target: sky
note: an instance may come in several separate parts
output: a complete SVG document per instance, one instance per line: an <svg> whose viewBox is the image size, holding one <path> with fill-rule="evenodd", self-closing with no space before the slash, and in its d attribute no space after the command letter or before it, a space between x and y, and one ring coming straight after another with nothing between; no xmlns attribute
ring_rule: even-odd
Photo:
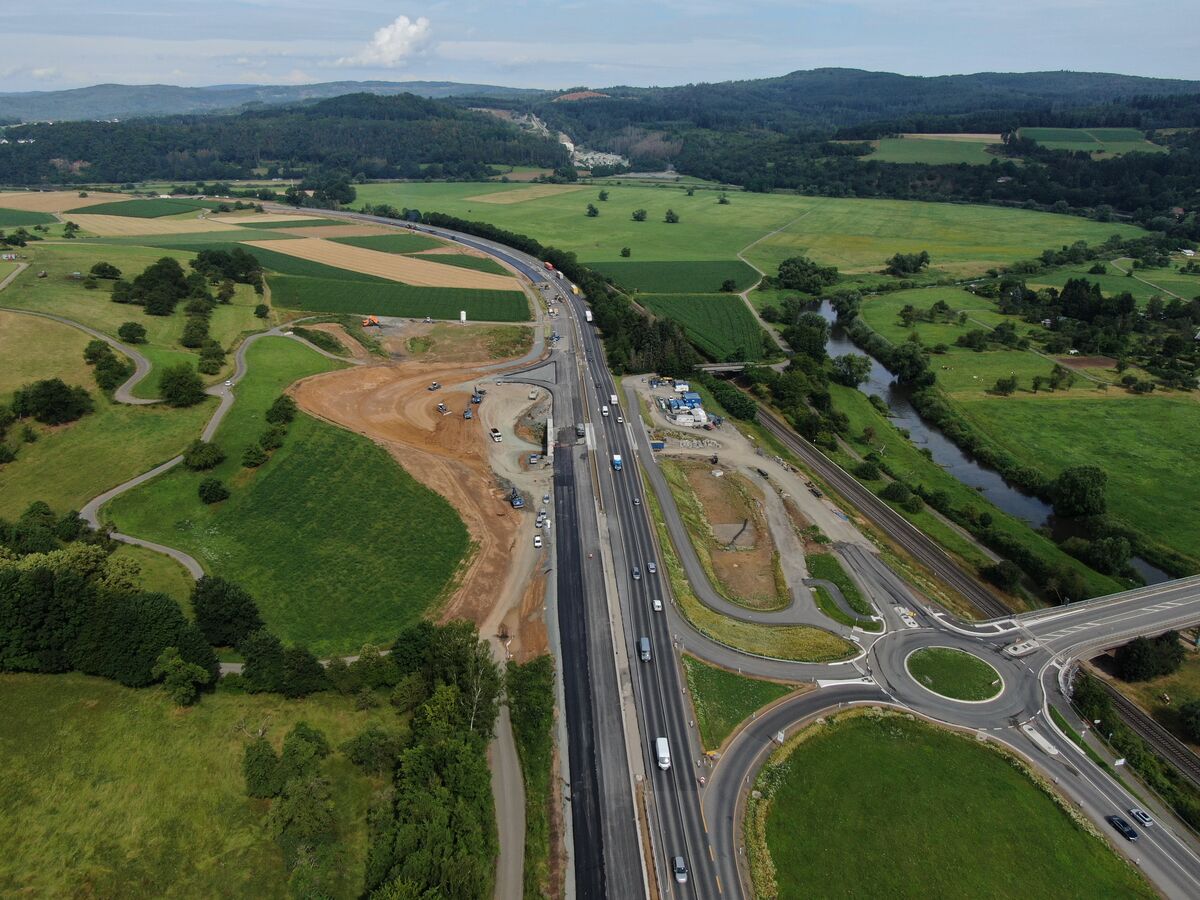
<svg viewBox="0 0 1200 900"><path fill-rule="evenodd" d="M665 85L772 76L800 69L835 66L924 75L1069 69L1200 79L1200 37L1194 0L781 0L654 0L458 2L385 2L373 0L49 0L18 5L7 0L0 21L0 91L53 90L100 83L202 85L244 83L278 84L352 80L439 80L544 88Z"/></svg>

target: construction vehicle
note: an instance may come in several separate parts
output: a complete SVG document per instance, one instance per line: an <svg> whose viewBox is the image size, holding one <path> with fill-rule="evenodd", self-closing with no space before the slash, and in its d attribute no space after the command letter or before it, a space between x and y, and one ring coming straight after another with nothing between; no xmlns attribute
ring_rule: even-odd
<svg viewBox="0 0 1200 900"><path fill-rule="evenodd" d="M473 414L472 410L468 407L463 411L463 417L465 420L469 420L473 418Z"/></svg>
<svg viewBox="0 0 1200 900"><path fill-rule="evenodd" d="M382 327L379 317L371 315L362 320L362 327Z"/></svg>
<svg viewBox="0 0 1200 900"><path fill-rule="evenodd" d="M581 292L578 286L572 283L571 287L572 293L577 296L581 296Z"/></svg>
<svg viewBox="0 0 1200 900"><path fill-rule="evenodd" d="M448 409L445 403L439 403L437 406L437 411L444 415L448 413Z"/></svg>
<svg viewBox="0 0 1200 900"><path fill-rule="evenodd" d="M615 471L622 471L623 465L622 458L620 454L613 454L612 459L612 466Z"/></svg>
<svg viewBox="0 0 1200 900"><path fill-rule="evenodd" d="M523 508L525 504L524 500L516 488L513 488L509 499L512 508L517 509Z"/></svg>
<svg viewBox="0 0 1200 900"><path fill-rule="evenodd" d="M439 390L443 386L439 382L433 381L430 385L428 389L430 392Z"/></svg>
<svg viewBox="0 0 1200 900"><path fill-rule="evenodd" d="M478 393L474 393L471 398L471 403L476 404L482 403L482 396Z"/></svg>

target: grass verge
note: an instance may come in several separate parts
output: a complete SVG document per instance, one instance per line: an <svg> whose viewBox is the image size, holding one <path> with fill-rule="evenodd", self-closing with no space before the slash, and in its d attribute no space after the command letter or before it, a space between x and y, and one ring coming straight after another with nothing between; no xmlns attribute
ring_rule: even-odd
<svg viewBox="0 0 1200 900"><path fill-rule="evenodd" d="M829 632L809 626L771 626L731 619L708 608L693 593L666 530L657 496L651 491L646 493L646 500L654 520L664 564L666 568L675 600L681 612L696 629L711 639L739 651L765 657L806 662L828 662L848 658L856 653L856 646Z"/></svg>
<svg viewBox="0 0 1200 900"><path fill-rule="evenodd" d="M738 725L757 710L792 692L793 687L769 681L742 676L721 668L709 665L685 653L682 659L704 749L710 751L719 749Z"/></svg>
<svg viewBox="0 0 1200 900"><path fill-rule="evenodd" d="M438 319L458 319L460 311L465 310L470 321L528 321L531 317L527 299L523 292L483 289L418 287L391 281L348 281L337 277L321 278L292 275L274 275L269 278L275 307L323 312L420 318L426 316Z"/></svg>
<svg viewBox="0 0 1200 900"><path fill-rule="evenodd" d="M521 765L525 789L525 811L526 829L523 879L524 897L529 900L550 896L550 811L553 800L551 781L553 767L554 675L553 659L546 654L522 664L510 661L507 666L506 688L514 737Z"/></svg>

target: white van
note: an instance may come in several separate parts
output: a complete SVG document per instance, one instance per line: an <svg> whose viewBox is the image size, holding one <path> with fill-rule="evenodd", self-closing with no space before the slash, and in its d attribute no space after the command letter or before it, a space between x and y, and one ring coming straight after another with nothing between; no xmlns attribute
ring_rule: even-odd
<svg viewBox="0 0 1200 900"><path fill-rule="evenodd" d="M668 740L664 737L658 737L655 741L655 748L658 766L661 770L665 771L669 769L671 764Z"/></svg>
<svg viewBox="0 0 1200 900"><path fill-rule="evenodd" d="M601 410L601 414L605 417L609 416L609 407L606 405L602 405Z"/></svg>
<svg viewBox="0 0 1200 900"><path fill-rule="evenodd" d="M654 611L662 611L663 607L662 601L660 597L656 596L652 598L652 607Z"/></svg>
<svg viewBox="0 0 1200 900"><path fill-rule="evenodd" d="M639 638L638 646L639 648L639 656L642 662L651 662L651 646L649 638L645 636Z"/></svg>

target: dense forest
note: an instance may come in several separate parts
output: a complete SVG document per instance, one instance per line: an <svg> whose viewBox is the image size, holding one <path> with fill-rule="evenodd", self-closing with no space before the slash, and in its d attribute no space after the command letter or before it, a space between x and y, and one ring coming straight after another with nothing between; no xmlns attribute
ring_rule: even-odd
<svg viewBox="0 0 1200 900"><path fill-rule="evenodd" d="M568 161L564 148L554 140L525 133L494 117L408 94L390 97L354 93L304 106L275 107L232 116L133 120L129 122L68 122L25 125L8 135L35 142L0 144L0 168L7 182L20 184L140 181L148 179L229 179L250 176L257 167L274 163L289 167L320 167L372 178L422 177L422 164L440 164L442 173L452 176L485 175L489 164L559 166Z"/></svg>

